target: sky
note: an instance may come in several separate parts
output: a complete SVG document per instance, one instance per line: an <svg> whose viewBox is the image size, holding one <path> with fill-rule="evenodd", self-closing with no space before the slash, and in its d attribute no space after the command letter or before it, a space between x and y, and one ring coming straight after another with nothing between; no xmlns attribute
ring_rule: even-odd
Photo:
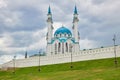
<svg viewBox="0 0 120 80"><path fill-rule="evenodd" d="M16 55L17 57L16 56L17 59L24 58L24 55L27 50L29 56L34 54L38 54L39 50L45 51L46 47L46 42L47 24L46 19L47 21L47 13L49 5L51 6L53 21L54 31L63 25L68 28L71 29L72 25L74 8L75 4L76 4L78 10L79 18L79 24L78 28L80 35L80 49L86 49L99 48L102 46L112 46L113 44L113 36L115 33L116 37L116 44L119 45L120 43L120 0L63 0L65 1L59 0L0 0L0 64L2 64L13 59L13 56Z"/></svg>

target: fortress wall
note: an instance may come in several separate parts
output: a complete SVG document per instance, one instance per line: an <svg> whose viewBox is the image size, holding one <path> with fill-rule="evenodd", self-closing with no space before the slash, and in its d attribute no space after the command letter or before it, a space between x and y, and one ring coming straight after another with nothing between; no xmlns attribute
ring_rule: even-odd
<svg viewBox="0 0 120 80"><path fill-rule="evenodd" d="M105 48L100 48L89 50L83 50L76 53L72 53L72 58L73 62L78 61L92 60L95 59L110 58L115 57L114 51L114 47L107 47ZM71 53L67 53L65 54L60 54L48 56L41 56L40 59L40 65L44 65L57 64L62 63L71 62ZM25 59L21 59L15 60L15 67L25 67L38 66L39 64L39 58L37 55L36 57L32 57ZM11 61L1 65L2 68L5 68L14 67L13 62L13 60ZM116 51L117 57L120 57L120 46L116 46Z"/></svg>

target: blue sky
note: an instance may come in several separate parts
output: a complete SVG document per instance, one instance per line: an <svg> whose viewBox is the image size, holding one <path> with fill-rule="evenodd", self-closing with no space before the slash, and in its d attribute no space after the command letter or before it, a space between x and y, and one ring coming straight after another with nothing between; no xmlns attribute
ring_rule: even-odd
<svg viewBox="0 0 120 80"><path fill-rule="evenodd" d="M114 34L116 34L117 38L115 43L120 44L120 0L63 0L65 1L57 0L0 0L0 64L1 64L8 61L12 59L15 54L18 58L24 58L25 51L27 50L29 55L36 54L40 49L44 49L42 50L45 51L46 45L46 41L47 25L46 21L47 17L47 12L49 4L51 5L52 12L53 18L53 23L55 30L63 25L70 29L71 29L72 26L73 14L75 3L76 5L78 10L79 18L79 27L78 27L80 34L80 48L82 49L86 49L97 48L103 46L109 46L113 45L113 43L112 39Z"/></svg>

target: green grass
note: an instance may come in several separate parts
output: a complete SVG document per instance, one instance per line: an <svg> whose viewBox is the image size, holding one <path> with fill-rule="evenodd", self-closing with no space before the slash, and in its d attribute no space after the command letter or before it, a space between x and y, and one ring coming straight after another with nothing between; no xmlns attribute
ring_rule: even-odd
<svg viewBox="0 0 120 80"><path fill-rule="evenodd" d="M72 71L70 68L70 63L60 64L53 65L41 66L41 72L38 72L38 67L34 67L22 68L16 69L15 74L11 73L14 71L12 70L4 71L0 71L0 80L120 80L120 68L119 61L120 63L120 58L117 58L118 62L118 67L116 68L114 64L114 60L112 57L111 59L107 59L95 60L88 61L74 62L73 65Z"/></svg>

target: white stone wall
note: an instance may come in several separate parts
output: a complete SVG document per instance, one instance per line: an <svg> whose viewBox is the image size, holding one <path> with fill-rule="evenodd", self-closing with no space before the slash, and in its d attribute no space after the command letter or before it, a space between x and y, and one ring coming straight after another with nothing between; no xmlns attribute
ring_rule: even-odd
<svg viewBox="0 0 120 80"><path fill-rule="evenodd" d="M114 51L114 47L107 47L103 48L98 48L90 50L84 50L80 51L77 53L72 53L73 55L73 62L78 61L91 60L95 59L110 58L115 57ZM64 54L59 54L55 55L45 56L40 57L40 65L43 65L56 64L70 62L71 60L71 53L66 53ZM19 59L15 61L15 66L18 67L23 67L38 66L39 64L39 58L38 56L36 57L32 57L25 59ZM8 62L4 64L1 65L2 69L3 68L13 67L13 61L9 61L11 62ZM118 46L116 46L116 51L117 57L120 57L120 45Z"/></svg>

